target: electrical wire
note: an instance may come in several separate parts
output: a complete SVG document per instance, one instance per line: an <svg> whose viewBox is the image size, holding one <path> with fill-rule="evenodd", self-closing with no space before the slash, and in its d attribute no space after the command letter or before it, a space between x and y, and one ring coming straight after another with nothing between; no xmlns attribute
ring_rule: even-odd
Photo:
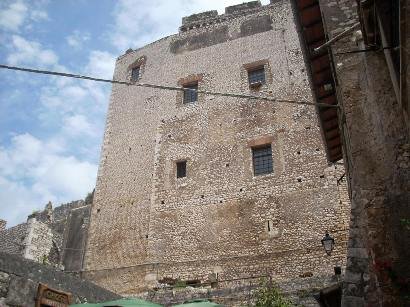
<svg viewBox="0 0 410 307"><path fill-rule="evenodd" d="M126 81L106 79L93 77L89 76L46 70L34 69L22 67L3 65L5 64L0 64L0 68L5 69L41 74L72 78L87 80L98 82L102 82L114 84L120 84L130 86L134 86L158 89L166 90L181 91L191 91L196 92L202 94L245 99L262 100L275 102L282 103L297 104L306 105L311 105L320 107L333 108L338 108L338 105L333 105L322 103L318 103L300 100L301 101L296 100L277 98L270 97L264 96L259 96L235 93L226 93L202 90L191 89L180 87L162 85L147 83L141 83Z"/></svg>

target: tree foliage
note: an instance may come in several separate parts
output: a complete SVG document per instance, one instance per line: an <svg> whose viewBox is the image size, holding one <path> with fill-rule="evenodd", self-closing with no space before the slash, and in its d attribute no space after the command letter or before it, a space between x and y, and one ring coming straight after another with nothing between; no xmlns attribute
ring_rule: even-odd
<svg viewBox="0 0 410 307"><path fill-rule="evenodd" d="M270 281L265 280L261 283L260 287L256 290L255 294L256 300L255 307L293 307L292 303L286 298L283 295L280 291L277 286L276 286Z"/></svg>

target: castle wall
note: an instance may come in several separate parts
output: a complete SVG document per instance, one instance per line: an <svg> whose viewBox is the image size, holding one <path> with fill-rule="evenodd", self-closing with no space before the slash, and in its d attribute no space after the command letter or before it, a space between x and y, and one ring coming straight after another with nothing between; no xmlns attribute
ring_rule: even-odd
<svg viewBox="0 0 410 307"><path fill-rule="evenodd" d="M218 273L219 278L244 278L254 275L272 275L275 279L284 280L309 272L316 276L333 273L333 266L345 264L349 204L344 183L336 183L343 173L343 166L328 166L314 106L291 104L199 94L197 103L183 105L181 92L114 84L112 91L91 218L85 261L84 274L100 284L125 294L134 294L156 285L157 281L165 277L206 281L210 274ZM249 90L246 68L256 63L263 64L267 74L267 80L260 93L272 97L312 101L311 93L290 3L284 0L267 6L226 10L235 13L215 17L213 12L186 20L180 33L163 39L120 57L116 64L114 79L129 80L131 67L141 62L141 82L175 86L198 79L199 90L251 94L260 94ZM253 176L251 146L272 142L273 174ZM334 236L337 244L332 256L326 256L319 241L327 230ZM176 179L176 161L187 159L187 178Z"/></svg>

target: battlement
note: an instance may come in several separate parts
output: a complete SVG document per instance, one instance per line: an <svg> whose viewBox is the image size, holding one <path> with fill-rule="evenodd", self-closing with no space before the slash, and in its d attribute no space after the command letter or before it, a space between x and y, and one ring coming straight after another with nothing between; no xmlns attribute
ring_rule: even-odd
<svg viewBox="0 0 410 307"><path fill-rule="evenodd" d="M5 220L0 219L0 231L5 230L7 223Z"/></svg>
<svg viewBox="0 0 410 307"><path fill-rule="evenodd" d="M225 21L240 16L252 13L257 10L263 7L260 0L247 2L241 4L225 7L225 14L218 15L218 12L215 10L207 11L200 13L195 14L188 16L182 18L182 25L179 30L182 32L207 26ZM276 2L275 0L271 0L270 3Z"/></svg>

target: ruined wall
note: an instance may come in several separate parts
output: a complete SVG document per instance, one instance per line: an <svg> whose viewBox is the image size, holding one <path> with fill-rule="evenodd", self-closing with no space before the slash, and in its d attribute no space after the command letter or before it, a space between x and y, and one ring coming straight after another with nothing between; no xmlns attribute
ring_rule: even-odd
<svg viewBox="0 0 410 307"><path fill-rule="evenodd" d="M52 264L58 267L63 268L67 271L79 272L82 267L83 256L88 226L90 204L86 204L83 200L79 200L59 206L53 209L51 203L48 203L42 211L35 212L29 216L27 222L7 229L0 230L0 251L22 256L28 259L43 263Z"/></svg>
<svg viewBox="0 0 410 307"><path fill-rule="evenodd" d="M410 216L409 181L409 137L406 131L406 126L401 107L397 102L384 55L383 50L358 53L345 53L351 51L365 49L360 32L356 32L336 42L331 47L333 53L339 86L339 101L342 106L345 120L342 124L346 141L345 153L352 198L352 206L343 302L343 306L407 306L409 302L400 301L408 295L409 279L409 231L401 224L401 220L406 219ZM330 39L351 25L359 21L355 1L331 1L321 0L320 4Z"/></svg>
<svg viewBox="0 0 410 307"><path fill-rule="evenodd" d="M51 230L48 225L38 221L34 218L29 218L27 225L27 231L26 236L23 242L24 246L25 246L22 254L24 258L32 260L39 262L44 262L46 261L51 250L53 245L52 241L53 239L53 234Z"/></svg>
<svg viewBox="0 0 410 307"><path fill-rule="evenodd" d="M182 92L178 92L114 84L112 91L93 206L85 261L84 274L98 283L123 294L134 294L156 285L157 281L165 277L206 281L210 274L218 274L219 278L244 278L269 274L276 280L295 278L309 272L316 276L332 274L334 265L344 266L348 219L347 191L336 183L343 173L343 166L328 166L314 106L279 103L199 94L197 103L182 104ZM247 5L227 9L225 15L216 15L212 11L184 19L180 32L122 56L117 60L114 79L129 81L132 67L140 65L140 82L177 86L198 79L199 90L265 95L293 100L313 101L289 1L275 2L267 6ZM274 173L261 176L253 176L251 146L272 143ZM268 82L257 93L249 89L246 67L256 63L264 65ZM319 242L327 229L335 237L337 245L331 257L326 256ZM187 178L176 179L176 161L187 159Z"/></svg>
<svg viewBox="0 0 410 307"><path fill-rule="evenodd" d="M27 224L23 223L9 228L8 229L0 230L0 251L1 251L13 254L21 254L24 249L24 245L23 243L26 236L27 230Z"/></svg>

